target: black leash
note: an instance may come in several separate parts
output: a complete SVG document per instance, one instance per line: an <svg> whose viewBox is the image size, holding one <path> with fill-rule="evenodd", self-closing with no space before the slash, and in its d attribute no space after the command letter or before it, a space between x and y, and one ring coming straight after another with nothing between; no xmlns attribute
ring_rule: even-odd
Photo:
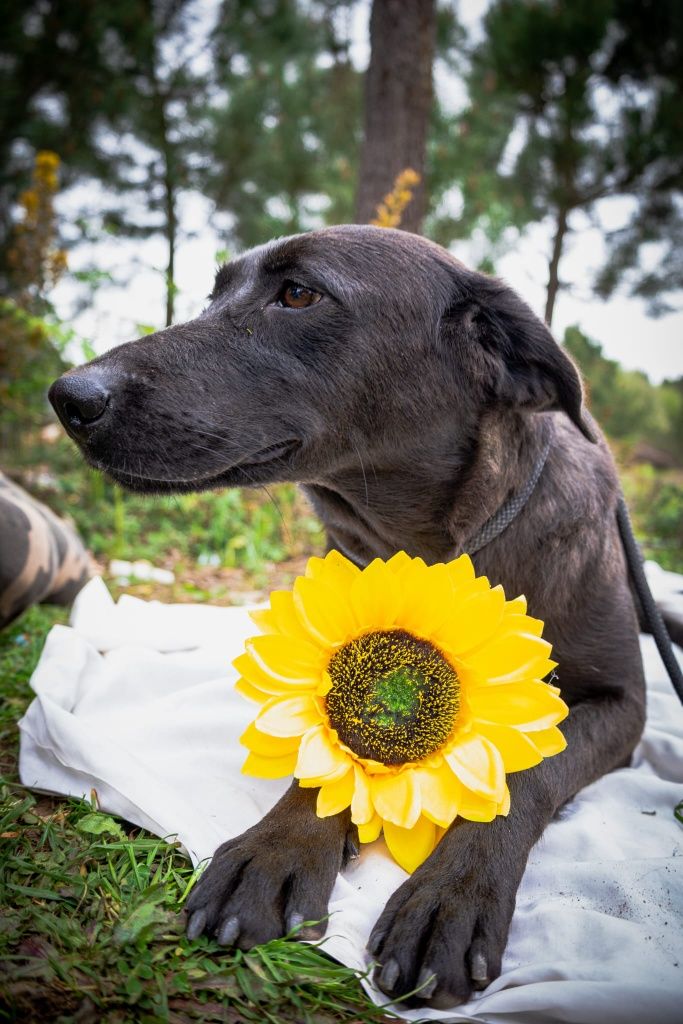
<svg viewBox="0 0 683 1024"><path fill-rule="evenodd" d="M674 652L672 642L662 616L656 604L644 571L642 554L634 535L627 506L622 493L619 498L617 508L617 521L629 572L640 603L645 621L655 640L660 656L679 699L683 705L683 674ZM546 463L553 439L553 431L550 430L544 446L523 489L505 502L498 510L466 544L465 549L469 554L474 554L488 544L506 529L524 507L534 490Z"/></svg>
<svg viewBox="0 0 683 1024"><path fill-rule="evenodd" d="M642 554L633 532L629 512L623 495L620 495L617 507L617 521L630 575L640 602L645 620L655 640L660 656L679 699L683 705L683 673L678 663L668 631L653 596L644 571Z"/></svg>
<svg viewBox="0 0 683 1024"><path fill-rule="evenodd" d="M487 520L478 532L468 540L466 550L470 555L474 554L493 540L513 521L526 504L536 486L544 467L551 447L554 431L550 428L544 447L534 465L530 476L524 488L501 505L497 512Z"/></svg>

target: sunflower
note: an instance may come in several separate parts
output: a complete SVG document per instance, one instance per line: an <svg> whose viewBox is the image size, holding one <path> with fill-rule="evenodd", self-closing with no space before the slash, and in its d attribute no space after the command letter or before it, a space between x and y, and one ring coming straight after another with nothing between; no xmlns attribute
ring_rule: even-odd
<svg viewBox="0 0 683 1024"><path fill-rule="evenodd" d="M409 873L422 863L457 816L482 823L509 811L510 798L505 773L528 769L567 746L557 726L569 712L557 688L541 680L557 665L549 657L552 646L541 637L543 622L527 615L525 597L507 600L502 589L477 576L467 554L447 564L428 565L401 552L385 562L377 558L362 571L336 551L309 560L305 575L297 578L291 591L273 591L268 608L251 613L262 634L249 640L234 664L239 674L238 691L262 705L240 740L249 750L242 772L264 778L279 778L293 773L302 787L318 787L317 812L322 818L350 808L362 842L371 842L382 832L394 859Z"/></svg>

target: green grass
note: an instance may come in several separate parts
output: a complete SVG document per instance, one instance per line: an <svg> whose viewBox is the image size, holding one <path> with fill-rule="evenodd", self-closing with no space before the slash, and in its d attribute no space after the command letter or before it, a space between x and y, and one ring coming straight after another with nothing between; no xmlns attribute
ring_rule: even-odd
<svg viewBox="0 0 683 1024"><path fill-rule="evenodd" d="M184 936L182 906L193 881L193 868L175 846L98 811L86 802L35 797L19 786L16 774L17 721L31 697L28 681L50 625L67 619L63 609L33 608L0 636L0 685L5 699L0 712L1 787L0 824L0 889L4 895L0 918L0 1021L53 1021L62 1024L150 1024L300 1022L377 1024L392 1019L367 1001L355 973L328 958L323 949L280 939L246 953L229 953L205 937L190 943Z"/></svg>
<svg viewBox="0 0 683 1024"><path fill-rule="evenodd" d="M322 528L293 484L283 484L255 489L229 489L204 493L152 497L126 492L86 465L69 440L61 439L50 445L28 440L20 455L3 467L35 496L50 506L59 516L69 516L95 557L105 561L113 558L146 559L158 564L184 560L246 570L258 577L265 564L322 548Z"/></svg>

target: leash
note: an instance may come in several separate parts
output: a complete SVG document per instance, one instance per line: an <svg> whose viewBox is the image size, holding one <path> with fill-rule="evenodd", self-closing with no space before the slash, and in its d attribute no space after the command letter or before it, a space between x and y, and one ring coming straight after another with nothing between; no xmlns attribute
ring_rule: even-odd
<svg viewBox="0 0 683 1024"><path fill-rule="evenodd" d="M655 601L644 571L642 553L634 535L629 513L623 494L619 495L616 518L630 576L641 606L645 621L654 638L659 654L679 700L683 703L683 674L673 649L673 645L663 618ZM506 529L524 507L534 491L545 465L552 443L554 432L550 431L544 447L534 465L530 476L524 488L501 505L464 547L468 553L475 554L497 537Z"/></svg>
<svg viewBox="0 0 683 1024"><path fill-rule="evenodd" d="M630 575L646 621L655 640L660 656L679 699L683 705L683 674L673 649L673 645L662 616L655 601L644 571L642 553L634 535L629 512L623 494L620 494L617 507L617 521Z"/></svg>
<svg viewBox="0 0 683 1024"><path fill-rule="evenodd" d="M503 503L494 515L488 519L477 533L469 540L464 548L470 555L475 554L494 539L506 529L524 507L534 491L546 463L551 446L554 432L549 430L545 445L534 465L532 472L523 490Z"/></svg>

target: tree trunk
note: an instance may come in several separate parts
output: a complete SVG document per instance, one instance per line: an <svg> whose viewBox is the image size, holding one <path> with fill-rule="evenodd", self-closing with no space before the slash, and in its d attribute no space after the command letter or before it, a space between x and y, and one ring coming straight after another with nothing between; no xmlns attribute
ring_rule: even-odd
<svg viewBox="0 0 683 1024"><path fill-rule="evenodd" d="M168 246L168 259L166 277L166 327L171 326L174 317L175 287L175 254L177 235L177 218L175 200L175 191L171 166L172 155L165 151L165 172L164 176L166 235Z"/></svg>
<svg viewBox="0 0 683 1024"><path fill-rule="evenodd" d="M558 211L556 229L552 253L549 265L549 273L545 313L546 325L551 326L555 303L559 287L559 264L562 253L563 245L568 226L568 209L561 207Z"/></svg>
<svg viewBox="0 0 683 1024"><path fill-rule="evenodd" d="M154 115L158 132L158 146L163 166L161 178L163 190L164 230L168 251L166 274L165 327L169 326L173 323L176 287L174 281L175 269L175 258L178 230L177 207L177 171L176 156L170 137L167 104L170 98L167 87L163 86L159 73L161 59L156 34L151 39L151 49L149 55L149 72L153 90L152 99ZM150 25L155 23L153 0L149 0L148 5Z"/></svg>
<svg viewBox="0 0 683 1024"><path fill-rule="evenodd" d="M435 0L373 0L370 24L371 57L365 80L365 129L361 157L356 216L357 223L368 223L376 214L377 206L392 188L395 178L402 171L410 167L420 175L421 181L403 215L401 228L419 233L426 206L424 179L426 139L432 102L432 66L435 43Z"/></svg>

